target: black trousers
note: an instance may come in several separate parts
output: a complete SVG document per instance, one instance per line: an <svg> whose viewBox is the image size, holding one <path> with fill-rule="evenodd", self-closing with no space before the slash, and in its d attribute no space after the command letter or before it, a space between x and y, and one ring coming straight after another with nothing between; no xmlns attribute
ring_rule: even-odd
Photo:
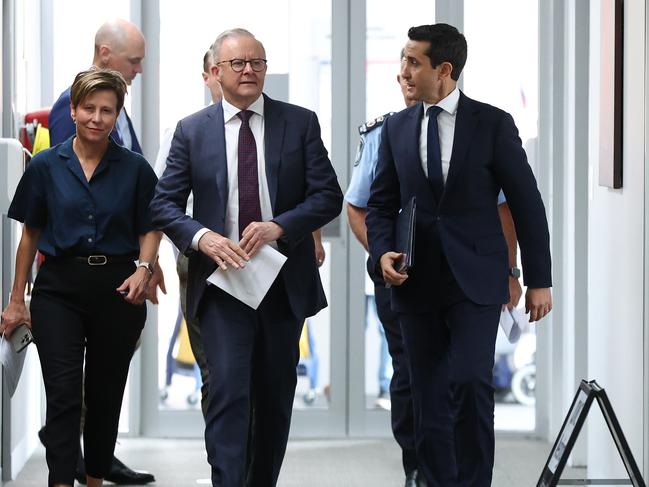
<svg viewBox="0 0 649 487"><path fill-rule="evenodd" d="M36 278L31 301L32 330L39 355L46 392L47 406L45 432L46 458L49 470L49 484L63 483L72 485L79 452L80 421L83 390L87 407L83 434L86 470L91 477L103 478L109 471L114 451L121 405L131 359L146 319L146 305L131 305L115 290L136 268L131 262L91 267L84 262L68 259L46 259ZM85 381L84 376L84 354L85 358Z"/></svg>
<svg viewBox="0 0 649 487"><path fill-rule="evenodd" d="M375 284L375 296L378 316L384 329L389 351L392 361L393 373L390 385L391 411L391 422L393 434L402 451L402 461L405 473L408 473L418 468L415 447L413 404L407 359L400 324L397 313L391 309L390 296L390 290L385 288L384 284Z"/></svg>
<svg viewBox="0 0 649 487"><path fill-rule="evenodd" d="M273 284L256 311L214 286L208 286L199 308L199 322L210 374L209 403L206 419L205 439L208 459L212 469L212 486L217 487L271 487L276 485L288 439L295 388L297 381L296 369L299 358L299 339L304 319L295 317L291 310L281 275Z"/></svg>
<svg viewBox="0 0 649 487"><path fill-rule="evenodd" d="M431 283L430 298L435 310L425 313L399 313L410 369L415 418L416 446L420 468L426 479L429 487L487 487L491 485L494 456L494 402L492 380L495 342L501 305L479 305L469 300L456 282L444 258L439 282Z"/></svg>

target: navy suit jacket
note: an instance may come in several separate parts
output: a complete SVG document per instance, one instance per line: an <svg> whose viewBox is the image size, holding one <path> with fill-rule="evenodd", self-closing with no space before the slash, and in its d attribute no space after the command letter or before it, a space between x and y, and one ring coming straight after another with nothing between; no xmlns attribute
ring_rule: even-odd
<svg viewBox="0 0 649 487"><path fill-rule="evenodd" d="M70 88L67 88L60 96L51 108L48 121L48 126L50 137L50 146L54 146L66 140L76 133L76 128L70 114ZM124 108L125 115L127 119L132 141L132 146L131 150L142 155L142 150L136 135L130 118ZM120 145L124 144L116 128L111 133L111 137Z"/></svg>
<svg viewBox="0 0 649 487"><path fill-rule="evenodd" d="M299 320L312 315L327 305L316 264L314 246L311 233L336 217L342 209L342 192L320 136L320 128L315 113L297 106L264 97L265 157L266 173L274 221L283 228L284 234L277 244L279 249L287 258L280 275L284 282L293 313ZM206 279L216 268L214 261L200 252L193 252L190 247L194 234L204 227L224 236L228 189L223 107L218 102L180 121L174 134L165 170L157 186L151 206L154 223L167 234L181 252L187 253L189 258L187 297L187 309L190 316L195 316L206 285ZM193 219L185 214L186 201L191 190L194 196Z"/></svg>
<svg viewBox="0 0 649 487"><path fill-rule="evenodd" d="M432 187L423 170L419 150L419 139L423 108L422 102L391 116L384 123L376 176L371 189L366 222L371 256L377 264L384 253L395 250L395 222L399 210L415 195L417 200L414 266L403 285L392 288L392 307L402 312L428 312L435 301L430 298L445 285L439 279L441 257L445 257L458 284L468 299L478 304L500 304L508 302L508 252L497 210L497 196L502 187L512 213L520 246L525 285L531 288L551 287L551 265L548 227L544 207L512 117L500 109L471 99L461 93L457 110L453 147L449 171L443 192L438 202Z"/></svg>

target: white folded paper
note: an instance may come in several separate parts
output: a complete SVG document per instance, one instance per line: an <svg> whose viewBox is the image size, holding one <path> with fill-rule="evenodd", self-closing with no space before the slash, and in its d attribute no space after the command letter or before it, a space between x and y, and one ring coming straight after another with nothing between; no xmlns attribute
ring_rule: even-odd
<svg viewBox="0 0 649 487"><path fill-rule="evenodd" d="M516 343L519 339L522 331L526 330L528 324L526 316L517 308L509 309L506 308L501 311L500 321L500 325L507 339L511 343Z"/></svg>
<svg viewBox="0 0 649 487"><path fill-rule="evenodd" d="M269 245L264 245L258 253L247 262L244 268L236 269L229 266L225 272L218 267L207 279L208 283L213 284L247 305L256 310L267 293L279 273L287 258L282 254Z"/></svg>
<svg viewBox="0 0 649 487"><path fill-rule="evenodd" d="M10 397L12 397L17 387L22 371L27 352L27 348L18 353L14 352L13 348L8 340L5 340L4 333L0 339L0 361L3 365L4 377Z"/></svg>

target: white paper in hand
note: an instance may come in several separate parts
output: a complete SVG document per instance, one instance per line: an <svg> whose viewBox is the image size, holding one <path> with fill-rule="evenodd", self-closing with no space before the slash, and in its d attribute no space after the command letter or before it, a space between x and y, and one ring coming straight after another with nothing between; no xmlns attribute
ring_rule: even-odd
<svg viewBox="0 0 649 487"><path fill-rule="evenodd" d="M241 270L230 267L225 272L218 268L207 278L208 283L213 284L247 305L256 310L267 293L279 273L287 258L282 254L269 245L264 245L258 253L251 258Z"/></svg>
<svg viewBox="0 0 649 487"><path fill-rule="evenodd" d="M515 343L519 340L521 333L527 328L527 321L526 317L519 309L515 308L511 310L506 308L501 311L500 321L500 325L507 339L511 343Z"/></svg>
<svg viewBox="0 0 649 487"><path fill-rule="evenodd" d="M4 372L4 377L10 397L12 397L17 387L22 371L27 350L17 353L13 349L9 341L4 338L4 333L0 339L0 362L2 363Z"/></svg>

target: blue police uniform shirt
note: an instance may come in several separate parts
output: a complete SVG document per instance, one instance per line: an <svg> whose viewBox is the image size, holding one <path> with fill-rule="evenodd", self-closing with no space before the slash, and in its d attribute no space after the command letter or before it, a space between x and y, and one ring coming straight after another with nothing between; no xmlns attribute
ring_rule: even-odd
<svg viewBox="0 0 649 487"><path fill-rule="evenodd" d="M345 200L352 205L361 208L366 208L369 198L371 185L375 176L378 158L378 150L380 145L382 129L381 125L376 125L361 135L355 163L353 168L351 180L345 195ZM501 189L498 195L497 205L507 202Z"/></svg>
<svg viewBox="0 0 649 487"><path fill-rule="evenodd" d="M371 185L375 175L378 157L378 153L381 137L381 127L377 127L361 135L356 157L355 166L352 172L352 177L345 195L345 200L354 206L361 208L366 208L369 198Z"/></svg>
<svg viewBox="0 0 649 487"><path fill-rule="evenodd" d="M88 182L78 159L72 148L73 136L63 143L39 153L29 163L19 183L8 212L9 217L41 230L37 249L48 256L83 256L96 254L115 255L137 255L139 251L139 236L155 229L151 219L149 204L153 196L157 179L153 170L144 158L110 140L107 150Z"/></svg>

